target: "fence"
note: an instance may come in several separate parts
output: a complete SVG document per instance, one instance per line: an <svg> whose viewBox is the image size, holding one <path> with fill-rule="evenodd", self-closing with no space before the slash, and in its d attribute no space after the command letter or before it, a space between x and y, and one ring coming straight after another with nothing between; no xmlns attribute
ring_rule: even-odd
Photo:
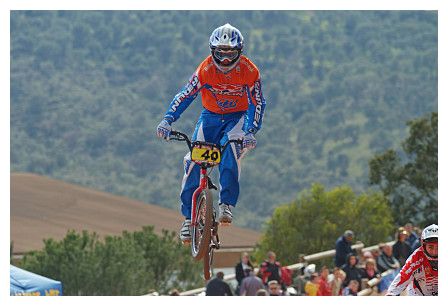
<svg viewBox="0 0 448 306"><path fill-rule="evenodd" d="M306 262L310 262L334 256L336 252L335 250L329 250L305 256L304 258ZM358 295L370 295L373 293L373 289L379 282L379 280L373 279L367 283L369 288L362 290ZM352 249L357 251L361 250L363 252L367 251L371 251L380 248L376 245L364 248L364 243L359 243L352 246ZM179 293L183 296L188 296L197 295L205 292L206 287L203 287ZM305 265L302 263L297 263L286 267L294 271L300 269ZM224 281L230 281L235 279L235 274L229 274L224 276ZM393 245L396 242L392 241L385 244ZM258 273L258 268L255 268L255 273ZM388 273L391 273L391 271L387 271L382 274Z"/></svg>

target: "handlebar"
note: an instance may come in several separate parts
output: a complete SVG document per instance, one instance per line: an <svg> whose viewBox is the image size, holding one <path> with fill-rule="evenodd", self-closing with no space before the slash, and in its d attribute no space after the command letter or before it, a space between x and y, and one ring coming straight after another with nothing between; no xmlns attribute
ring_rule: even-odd
<svg viewBox="0 0 448 306"><path fill-rule="evenodd" d="M190 151L192 150L192 145L191 141L187 135L181 132L176 131L172 130L170 134L170 140L183 141L185 141L186 142L188 146ZM228 140L223 146L217 145L220 147L221 151L222 153L230 143L236 143L240 145L242 145L243 141L242 139L231 139L233 140Z"/></svg>

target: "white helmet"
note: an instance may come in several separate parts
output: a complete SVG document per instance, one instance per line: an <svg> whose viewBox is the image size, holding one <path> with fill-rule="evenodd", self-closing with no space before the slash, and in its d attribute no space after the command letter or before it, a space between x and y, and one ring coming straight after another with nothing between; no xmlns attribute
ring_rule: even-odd
<svg viewBox="0 0 448 306"><path fill-rule="evenodd" d="M423 242L432 241L438 240L438 225L434 224L428 226L422 231L421 238Z"/></svg>
<svg viewBox="0 0 448 306"><path fill-rule="evenodd" d="M432 256L427 252L426 247L426 243L430 242L434 242L438 241L438 225L434 224L428 226L422 231L421 238L423 251L426 257L429 261L433 269L437 270L438 262L438 256Z"/></svg>
<svg viewBox="0 0 448 306"><path fill-rule="evenodd" d="M244 39L240 31L228 23L224 25L215 29L212 33L209 40L209 45L213 60L218 69L224 72L227 72L233 69L237 64L240 58L244 44Z"/></svg>

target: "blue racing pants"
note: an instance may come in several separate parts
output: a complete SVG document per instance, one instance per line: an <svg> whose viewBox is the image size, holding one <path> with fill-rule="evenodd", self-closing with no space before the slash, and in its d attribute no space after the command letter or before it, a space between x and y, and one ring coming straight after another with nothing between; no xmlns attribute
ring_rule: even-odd
<svg viewBox="0 0 448 306"><path fill-rule="evenodd" d="M223 145L229 140L243 138L244 134L243 128L245 117L245 112L239 112L227 114L219 114L213 113L207 110L203 110L196 126L192 139L192 141L198 140ZM221 161L219 165L219 185L220 189L219 198L219 203L224 203L235 207L239 194L240 160L241 154L241 149L240 144L230 143L222 154ZM184 158L184 174L180 196L181 202L181 211L184 216L189 219L191 218L192 195L199 185L200 177L200 166L191 161L190 151Z"/></svg>

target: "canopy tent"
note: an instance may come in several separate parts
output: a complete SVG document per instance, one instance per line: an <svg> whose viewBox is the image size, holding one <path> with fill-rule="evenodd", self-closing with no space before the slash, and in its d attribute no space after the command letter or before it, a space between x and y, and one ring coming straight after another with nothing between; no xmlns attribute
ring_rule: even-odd
<svg viewBox="0 0 448 306"><path fill-rule="evenodd" d="M56 281L36 274L16 267L10 264L10 296L21 296L26 295L41 296L62 295L62 285L60 281Z"/></svg>

